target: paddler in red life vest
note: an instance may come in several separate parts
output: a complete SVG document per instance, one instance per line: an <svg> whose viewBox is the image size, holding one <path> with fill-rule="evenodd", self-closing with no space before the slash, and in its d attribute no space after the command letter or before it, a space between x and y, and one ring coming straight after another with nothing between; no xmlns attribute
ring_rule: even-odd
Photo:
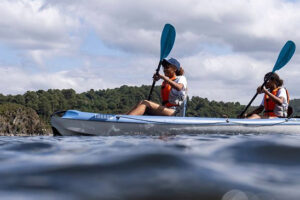
<svg viewBox="0 0 300 200"><path fill-rule="evenodd" d="M184 75L184 71L179 62L174 58L169 59L163 59L162 63L164 75L158 74L159 75L154 74L153 78L157 81L161 79L164 80L161 87L161 91L162 105L160 105L151 101L144 100L139 103L133 108L125 114L132 115L142 115L144 114L166 116L185 116L185 104L187 96L187 81Z"/></svg>
<svg viewBox="0 0 300 200"><path fill-rule="evenodd" d="M275 73L270 72L265 75L264 80L266 80L270 75L271 77L264 87L262 89L260 85L257 89L258 94L265 93L264 97L260 106L252 112L250 114L246 115L248 119L272 118L283 117L287 117L288 108L289 100L289 96L288 92L286 88L282 87L283 83L283 80ZM260 112L264 111L264 115L262 116L258 115Z"/></svg>

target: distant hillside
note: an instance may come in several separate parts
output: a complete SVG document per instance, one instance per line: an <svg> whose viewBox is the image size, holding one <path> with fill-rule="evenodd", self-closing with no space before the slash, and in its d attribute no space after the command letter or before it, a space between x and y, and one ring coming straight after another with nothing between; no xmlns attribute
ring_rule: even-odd
<svg viewBox="0 0 300 200"><path fill-rule="evenodd" d="M300 99L294 99L290 101L290 106L294 107L293 108L293 112L294 110L293 116L300 116Z"/></svg>
<svg viewBox="0 0 300 200"><path fill-rule="evenodd" d="M123 85L119 88L102 90L94 90L92 89L86 92L81 93L77 93L72 89L65 89L61 90L55 89L50 89L46 91L41 90L35 91L29 91L22 95L7 95L7 96L0 94L0 104L7 103L7 102L19 104L31 108L36 111L43 120L49 122L50 116L53 112L61 110L74 109L85 111L93 112L112 113L117 114L126 112L133 106L141 100L146 99L150 90L150 86L131 87ZM219 117L229 116L230 117L236 117L241 112L244 107L237 102L233 103L231 102L227 103L223 102L210 101L206 98L198 97L193 97L188 99L188 103L187 116ZM153 101L160 103L160 88L158 85L154 90L152 98Z"/></svg>
<svg viewBox="0 0 300 200"><path fill-rule="evenodd" d="M12 103L5 103L0 105L0 135L41 135L50 134L51 132L49 125L48 127L47 127L44 122L40 120L40 118L37 113L33 109L16 104Z"/></svg>

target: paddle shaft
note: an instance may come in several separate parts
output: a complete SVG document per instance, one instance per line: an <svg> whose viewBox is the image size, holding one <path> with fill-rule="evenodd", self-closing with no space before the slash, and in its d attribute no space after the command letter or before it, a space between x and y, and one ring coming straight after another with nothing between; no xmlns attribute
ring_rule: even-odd
<svg viewBox="0 0 300 200"><path fill-rule="evenodd" d="M257 96L258 94L258 92L256 92L256 93L253 97L249 103L243 111L239 116L239 117L243 117L243 116L254 100ZM262 89L265 85L269 80L272 76L273 75L273 71L272 74L269 75L266 79L261 87Z"/></svg>
<svg viewBox="0 0 300 200"><path fill-rule="evenodd" d="M152 85L150 92L148 96L148 100L151 100L152 93L156 82L154 79ZM156 75L158 75L161 67L162 62L160 61L156 70Z"/></svg>

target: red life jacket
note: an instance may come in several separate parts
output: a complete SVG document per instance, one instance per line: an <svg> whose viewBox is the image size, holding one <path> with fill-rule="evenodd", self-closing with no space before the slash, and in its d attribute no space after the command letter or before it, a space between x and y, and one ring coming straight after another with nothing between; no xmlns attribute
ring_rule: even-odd
<svg viewBox="0 0 300 200"><path fill-rule="evenodd" d="M271 117L278 117L274 112L275 107L276 103L266 94L264 96L264 107L265 111L264 112L264 116ZM275 96L277 96L278 92L280 88L275 88L277 89L274 89L271 93ZM285 89L286 91L287 97L287 101L289 105L290 98L289 100L289 94L287 89Z"/></svg>
<svg viewBox="0 0 300 200"><path fill-rule="evenodd" d="M172 88L170 84L168 82L164 81L163 82L161 88L161 92L162 104L163 106L168 107L179 106L175 104L171 104L169 101L169 96ZM173 81L176 79L176 76L175 76L171 78L169 79Z"/></svg>

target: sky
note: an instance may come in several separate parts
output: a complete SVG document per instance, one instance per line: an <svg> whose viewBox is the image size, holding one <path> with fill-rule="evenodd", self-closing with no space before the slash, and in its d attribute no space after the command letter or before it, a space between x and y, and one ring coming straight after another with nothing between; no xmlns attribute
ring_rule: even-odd
<svg viewBox="0 0 300 200"><path fill-rule="evenodd" d="M197 96L217 101L248 103L255 93L257 88L263 81L264 74L272 70L281 49L288 39L294 41L296 45L300 43L300 1L294 0L180 0L58 0L0 0L0 94L23 94L29 90L67 89L71 88L78 92L119 87L123 85L138 86L152 84L152 77L157 67L160 56L160 40L162 29L166 23L172 24L176 30L176 39L172 50L168 56L178 59L185 72L188 82L188 93L190 97ZM291 99L300 98L300 56L296 47L296 52L288 64L278 71L279 76L284 80L284 85L289 91ZM259 104L263 95L260 95L254 103Z"/></svg>

